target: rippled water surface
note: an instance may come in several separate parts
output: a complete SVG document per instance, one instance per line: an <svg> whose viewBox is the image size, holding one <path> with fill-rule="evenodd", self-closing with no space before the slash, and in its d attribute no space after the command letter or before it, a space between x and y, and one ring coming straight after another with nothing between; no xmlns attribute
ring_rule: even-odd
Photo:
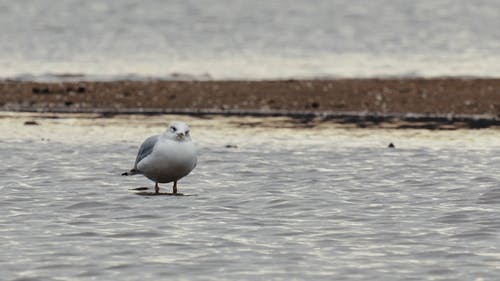
<svg viewBox="0 0 500 281"><path fill-rule="evenodd" d="M200 149L199 164L192 174L179 182L179 191L195 196L138 196L130 188L153 185L142 177L120 177L120 172L132 165L139 140L163 127L154 124L142 129L125 122L107 126L68 120L40 120L41 126L17 126L23 120L0 119L2 129L11 128L0 140L3 175L0 179L0 263L2 280L163 280L168 279L219 280L495 280L500 272L500 179L497 172L500 162L500 146L483 141L498 136L497 132L478 132L450 133L453 138L469 140L465 142L443 139L443 133L401 133L345 131L334 129L235 129L233 133L222 125L197 121L191 129ZM397 149L385 148L388 138L396 142Z"/></svg>
<svg viewBox="0 0 500 281"><path fill-rule="evenodd" d="M315 77L430 76L480 76L497 77L500 72L499 0L430 0L408 1L380 0L363 1L357 0L283 0L263 1L241 0L204 0L200 1L178 0L123 0L117 1L81 0L30 0L18 1L0 0L0 77L22 78L29 80L36 78L50 79L52 75L83 74L92 79L119 79L130 76L169 78L190 77L224 79L263 79Z"/></svg>

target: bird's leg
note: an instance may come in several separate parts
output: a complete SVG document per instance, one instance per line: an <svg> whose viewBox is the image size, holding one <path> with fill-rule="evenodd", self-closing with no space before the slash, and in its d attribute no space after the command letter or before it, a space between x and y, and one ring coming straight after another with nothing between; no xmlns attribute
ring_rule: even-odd
<svg viewBox="0 0 500 281"><path fill-rule="evenodd" d="M177 181L174 181L173 188L173 194L177 194Z"/></svg>
<svg viewBox="0 0 500 281"><path fill-rule="evenodd" d="M157 181L155 184L155 193L158 194L159 192L159 186Z"/></svg>

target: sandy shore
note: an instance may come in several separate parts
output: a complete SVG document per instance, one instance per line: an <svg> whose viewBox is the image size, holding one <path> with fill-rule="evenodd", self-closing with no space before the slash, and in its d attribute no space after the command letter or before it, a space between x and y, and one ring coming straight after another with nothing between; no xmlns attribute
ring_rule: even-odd
<svg viewBox="0 0 500 281"><path fill-rule="evenodd" d="M497 149L500 145L500 129L486 129L478 130L460 129L451 131L410 129L400 130L377 128L355 129L347 128L342 124L330 122L319 122L309 127L299 126L295 118L283 116L271 117L239 116L210 116L166 115L144 115L134 114L118 115L108 118L99 118L99 114L50 113L0 112L0 142L32 141L37 143L51 142L100 146L109 144L126 143L130 144L134 154L137 145L141 143L145 137L164 131L167 123L173 120L182 120L189 123L193 139L200 148L212 147L230 150L244 148L256 149L265 146L286 148L295 147L319 147L332 146L332 151L341 147L387 148L388 144L392 143L398 148L436 148L461 147L468 149ZM24 125L28 122L36 122L36 125Z"/></svg>
<svg viewBox="0 0 500 281"><path fill-rule="evenodd" d="M442 78L430 79L407 78L403 79L349 79L315 80L251 81L135 81L43 83L20 81L0 81L0 108L4 111L98 113L105 115L140 113L153 114L170 113L200 115L211 114L292 116L298 119L299 123L310 124L320 120L361 127L425 128L432 129L480 128L500 126L500 79L478 79Z"/></svg>

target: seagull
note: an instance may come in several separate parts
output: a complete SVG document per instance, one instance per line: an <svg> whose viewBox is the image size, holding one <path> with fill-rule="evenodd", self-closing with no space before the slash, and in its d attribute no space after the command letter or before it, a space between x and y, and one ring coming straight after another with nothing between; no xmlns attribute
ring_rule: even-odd
<svg viewBox="0 0 500 281"><path fill-rule="evenodd" d="M155 182L155 193L159 194L159 183L166 183L173 182L173 190L172 194L177 195L177 181L186 176L194 169L197 163L196 147L191 140L188 126L185 122L175 121L170 124L164 133L159 135L155 135L148 138L143 142L139 149L134 166L131 170L122 174L124 176L140 174Z"/></svg>

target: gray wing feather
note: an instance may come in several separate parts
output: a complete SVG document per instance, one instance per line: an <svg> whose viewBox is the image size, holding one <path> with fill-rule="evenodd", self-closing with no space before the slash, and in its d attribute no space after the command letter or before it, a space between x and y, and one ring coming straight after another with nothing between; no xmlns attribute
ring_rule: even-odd
<svg viewBox="0 0 500 281"><path fill-rule="evenodd" d="M148 138L143 142L139 149L135 163L134 168L137 168L137 164L143 159L152 153L154 147L158 140L160 136L159 135L155 135Z"/></svg>

